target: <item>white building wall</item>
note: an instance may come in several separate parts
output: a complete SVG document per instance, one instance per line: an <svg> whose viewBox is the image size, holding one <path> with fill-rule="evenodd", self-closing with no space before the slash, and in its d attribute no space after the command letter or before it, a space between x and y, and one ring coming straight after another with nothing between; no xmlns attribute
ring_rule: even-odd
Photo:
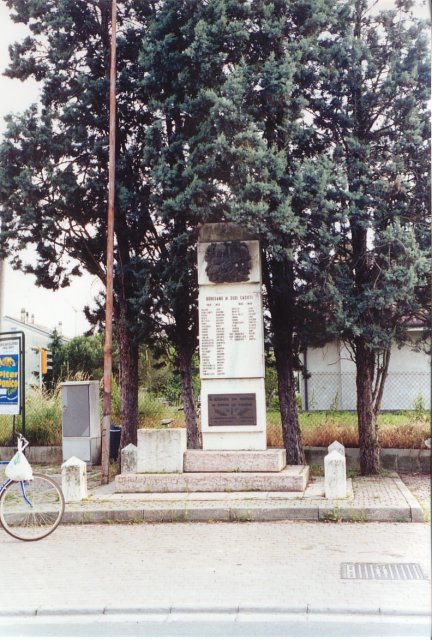
<svg viewBox="0 0 432 640"><path fill-rule="evenodd" d="M302 408L306 409L306 384L307 386L307 402L309 410L319 410L323 407L329 408L340 396L341 391L340 384L341 381L340 370L341 361L339 352L338 343L332 342L321 348L307 350L307 370L314 375L306 381L300 378L300 390L302 398Z"/></svg>
<svg viewBox="0 0 432 640"><path fill-rule="evenodd" d="M39 373L40 366L38 348L47 348L52 339L52 332L40 330L37 326L30 323L22 322L4 315L2 325L2 332L8 332L23 331L25 335L25 373L26 385L39 385L39 378L34 372Z"/></svg>
<svg viewBox="0 0 432 640"><path fill-rule="evenodd" d="M322 348L308 349L307 354L307 368L312 376L306 381L300 379L300 390L302 398L302 408L306 409L306 384L307 386L308 410L327 410L331 408L352 411L356 410L356 371L355 364L350 357L349 351L343 343L332 342ZM424 351L415 351L408 344L399 349L396 345L392 350L389 367L389 371L385 386L381 410L403 410L412 409L416 400L422 396L425 407L430 408L431 367L430 358ZM420 335L418 331L412 331L411 336L413 346Z"/></svg>

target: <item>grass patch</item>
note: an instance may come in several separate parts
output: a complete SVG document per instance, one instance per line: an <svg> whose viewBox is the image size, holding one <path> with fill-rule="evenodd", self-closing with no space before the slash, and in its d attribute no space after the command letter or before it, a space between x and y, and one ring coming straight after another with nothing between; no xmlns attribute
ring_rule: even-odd
<svg viewBox="0 0 432 640"><path fill-rule="evenodd" d="M32 444L45 445L61 445L61 404L60 395L57 389L52 395L38 389L31 389L26 391L26 437ZM9 444L16 444L11 442L13 417L11 416L0 416L0 443L4 445ZM22 431L22 420L21 416L16 416L15 421L15 427L17 431Z"/></svg>
<svg viewBox="0 0 432 640"><path fill-rule="evenodd" d="M337 439L346 447L358 447L357 416L355 412L339 411L300 412L299 417L303 446L327 446ZM38 389L26 390L26 435L32 445L61 445L61 390L59 386L53 393L49 394ZM378 421L380 446L384 448L425 448L424 441L430 437L430 426L427 415L415 410L380 414ZM170 405L163 399L140 389L138 398L139 428L162 428L161 419L173 418L170 427L185 427L184 412ZM280 417L279 411L271 410L267 412L267 445L274 447L283 447ZM12 416L0 416L0 445L11 444L12 424ZM113 386L112 401L112 424L121 424L119 387L115 382ZM21 431L21 417L16 415L16 430Z"/></svg>
<svg viewBox="0 0 432 640"><path fill-rule="evenodd" d="M138 392L138 428L153 428L160 427L160 421L165 418L176 417L171 426L181 426L177 424L179 417L175 408L169 406L165 400L152 394L141 388ZM117 382L113 380L112 395L112 423L121 425L121 403L120 390ZM184 420L184 416L181 422L183 427ZM102 414L102 404L101 406L101 416Z"/></svg>
<svg viewBox="0 0 432 640"><path fill-rule="evenodd" d="M299 419L302 436L303 446L319 446L328 447L335 439L346 447L359 447L357 420L356 412L337 411L327 412L299 412ZM381 448L425 448L424 442L430 435L430 422L425 418L421 420L415 411L384 413L378 417L378 435ZM283 447L280 417L277 411L270 411L267 416L268 434L268 446Z"/></svg>
<svg viewBox="0 0 432 640"><path fill-rule="evenodd" d="M26 389L26 437L32 445L62 445L62 424L61 391L60 385L54 392L50 393L36 389ZM160 420L169 417L176 417L171 426L175 427L184 426L184 416L174 408L168 406L163 400L152 395L141 389L138 396L139 428L161 427ZM0 446L12 445L13 416L0 415ZM116 383L113 387L112 400L112 413L111 418L112 424L121 424L120 405L120 395ZM15 416L15 431L22 431L22 416ZM102 419L102 399L100 413Z"/></svg>

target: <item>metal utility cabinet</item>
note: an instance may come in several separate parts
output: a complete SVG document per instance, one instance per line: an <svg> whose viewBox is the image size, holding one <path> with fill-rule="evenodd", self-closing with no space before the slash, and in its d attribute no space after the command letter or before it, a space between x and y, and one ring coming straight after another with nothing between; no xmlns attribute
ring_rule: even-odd
<svg viewBox="0 0 432 640"><path fill-rule="evenodd" d="M101 454L101 438L99 392L99 381L83 381L81 382L66 382L62 384L62 430L63 460L68 460L71 456L75 456L84 461L93 464L100 464Z"/></svg>

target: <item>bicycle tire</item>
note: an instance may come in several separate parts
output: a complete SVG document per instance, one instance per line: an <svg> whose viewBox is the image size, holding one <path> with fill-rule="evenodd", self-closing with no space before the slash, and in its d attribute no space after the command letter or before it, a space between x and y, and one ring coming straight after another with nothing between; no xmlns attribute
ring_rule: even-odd
<svg viewBox="0 0 432 640"><path fill-rule="evenodd" d="M21 482L13 482L8 485L3 492L0 499L0 521L5 531L13 537L23 541L35 541L44 538L52 533L58 526L62 518L65 507L64 497L60 488L52 478L39 474L33 474L33 479L25 483L25 493L31 504L27 503L23 496Z"/></svg>

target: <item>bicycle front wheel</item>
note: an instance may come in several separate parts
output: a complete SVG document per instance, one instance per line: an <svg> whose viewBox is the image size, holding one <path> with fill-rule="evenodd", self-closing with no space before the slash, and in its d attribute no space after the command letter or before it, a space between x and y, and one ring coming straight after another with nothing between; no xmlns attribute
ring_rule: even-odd
<svg viewBox="0 0 432 640"><path fill-rule="evenodd" d="M22 541L34 541L39 540L47 536L55 530L59 524L63 515L65 506L64 498L61 490L52 478L39 474L33 474L33 480L22 482L13 482L6 487L0 499L0 521L5 530L12 536Z"/></svg>

